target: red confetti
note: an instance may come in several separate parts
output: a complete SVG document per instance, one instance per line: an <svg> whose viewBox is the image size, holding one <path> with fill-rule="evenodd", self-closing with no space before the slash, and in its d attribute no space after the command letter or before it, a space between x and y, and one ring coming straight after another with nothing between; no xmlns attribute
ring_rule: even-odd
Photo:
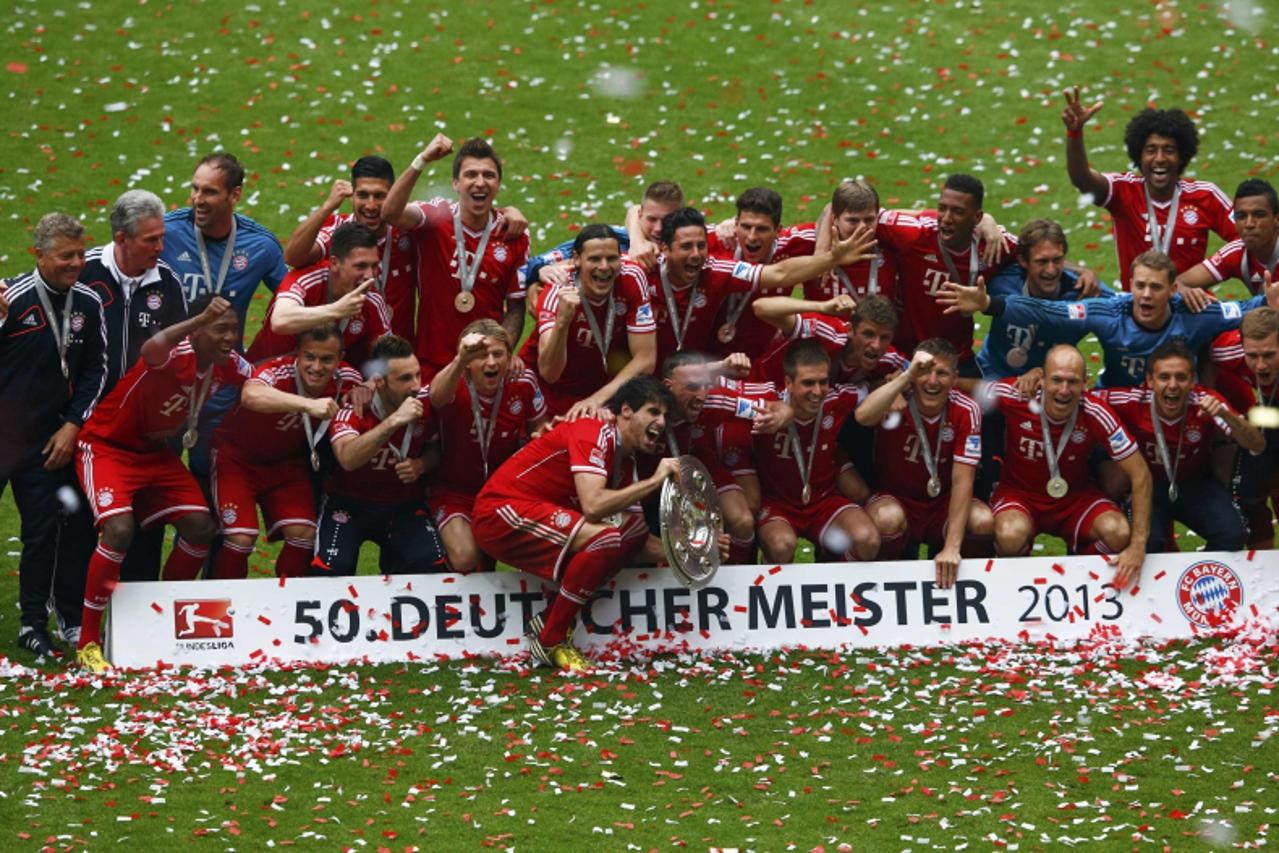
<svg viewBox="0 0 1279 853"><path fill-rule="evenodd" d="M16 61L10 61L6 66L6 70L12 73L23 74L27 72L28 66L24 63Z"/></svg>
<svg viewBox="0 0 1279 853"><path fill-rule="evenodd" d="M163 609L160 605L155 602L151 602L150 606L155 612L159 613L163 613Z"/></svg>

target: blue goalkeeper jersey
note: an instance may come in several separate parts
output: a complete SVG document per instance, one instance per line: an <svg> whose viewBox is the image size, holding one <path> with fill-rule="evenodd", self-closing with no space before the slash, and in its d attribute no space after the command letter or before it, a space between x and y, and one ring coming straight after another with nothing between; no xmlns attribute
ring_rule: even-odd
<svg viewBox="0 0 1279 853"><path fill-rule="evenodd" d="M538 272L543 266L562 262L571 259L574 240L568 240L545 252L531 257L519 273L521 286L538 282ZM617 226L609 226L619 240L619 249L623 254L629 249L629 236L625 228Z"/></svg>
<svg viewBox="0 0 1279 853"><path fill-rule="evenodd" d="M1109 298L1096 298L1070 302L1043 300L1020 295L993 298L987 313L1005 320L1009 325L1025 328L1035 325L1040 333L1055 334L1066 332L1077 335L1076 340L1091 332L1098 338L1104 352L1104 369L1098 380L1098 387L1140 386L1144 381L1146 360L1152 351L1169 339L1180 337L1190 350L1196 353L1221 333L1238 327L1244 313L1265 304L1264 297L1258 296L1246 302L1224 301L1213 303L1197 314L1190 312L1179 295L1172 297L1170 318L1159 330L1149 330L1137 324L1132 313L1132 294L1125 293Z"/></svg>

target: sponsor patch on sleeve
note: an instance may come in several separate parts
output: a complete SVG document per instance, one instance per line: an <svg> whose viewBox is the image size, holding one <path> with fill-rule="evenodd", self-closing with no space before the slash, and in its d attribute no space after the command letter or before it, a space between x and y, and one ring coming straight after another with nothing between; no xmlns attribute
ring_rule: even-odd
<svg viewBox="0 0 1279 853"><path fill-rule="evenodd" d="M981 436L978 434L972 434L966 437L964 448L964 455L971 457L981 457Z"/></svg>
<svg viewBox="0 0 1279 853"><path fill-rule="evenodd" d="M1127 434L1122 428L1118 428L1108 437L1108 441L1111 451L1116 454L1122 451L1129 444L1130 440Z"/></svg>
<svg viewBox="0 0 1279 853"><path fill-rule="evenodd" d="M603 451L599 448L595 448L590 452L589 459L589 463L594 466L600 468L606 468L605 459Z"/></svg>
<svg viewBox="0 0 1279 853"><path fill-rule="evenodd" d="M735 415L740 418L753 418L757 408L751 400L743 398L737 398Z"/></svg>
<svg viewBox="0 0 1279 853"><path fill-rule="evenodd" d="M745 261L739 261L734 264L732 272L732 277L739 280L748 281L753 280L754 265Z"/></svg>
<svg viewBox="0 0 1279 853"><path fill-rule="evenodd" d="M1087 315L1087 306L1081 302L1076 302L1067 304L1067 311L1070 319L1079 320L1085 319Z"/></svg>
<svg viewBox="0 0 1279 853"><path fill-rule="evenodd" d="M652 306L648 303L644 303L637 309L635 320L636 323L649 323L653 322Z"/></svg>
<svg viewBox="0 0 1279 853"><path fill-rule="evenodd" d="M1237 302L1229 301L1220 302L1223 318L1230 320L1236 320L1241 318L1242 314L1241 307Z"/></svg>

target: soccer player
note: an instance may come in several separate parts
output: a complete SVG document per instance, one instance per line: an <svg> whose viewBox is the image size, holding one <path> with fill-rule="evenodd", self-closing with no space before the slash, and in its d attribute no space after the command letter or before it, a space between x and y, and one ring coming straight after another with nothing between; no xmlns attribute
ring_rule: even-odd
<svg viewBox="0 0 1279 853"><path fill-rule="evenodd" d="M20 621L18 646L40 657L59 653L48 631L49 609L53 609L62 637L74 642L78 630L87 559L93 547L94 532L85 506L65 507L58 492L75 491L76 481L72 460L77 436L98 401L105 381L107 362L105 322L101 298L77 279L85 264L84 228L76 219L61 213L48 213L39 220L33 234L35 270L4 282L6 305L0 316L0 401L6 416L0 419L0 495L11 482L21 523L22 552L18 562Z"/></svg>
<svg viewBox="0 0 1279 853"><path fill-rule="evenodd" d="M462 332L456 357L432 379L429 399L439 425L442 463L433 476L429 501L452 571L469 574L488 562L477 547L472 529L474 500L487 478L546 423L547 409L535 375L526 368L518 372L511 372L512 345L506 329L494 320L484 319L472 322Z"/></svg>
<svg viewBox="0 0 1279 853"><path fill-rule="evenodd" d="M617 237L608 226L596 224L583 228L575 239L572 252L573 276L566 282L546 287L539 295L536 326L520 351L522 362L536 367L550 415L595 415L622 384L633 376L652 373L656 357L656 330L648 297L648 282L642 269L624 260Z"/></svg>
<svg viewBox="0 0 1279 853"><path fill-rule="evenodd" d="M222 543L213 560L213 576L219 579L247 578L248 562L258 535L257 506L266 518L268 540L284 539L275 567L278 578L305 576L314 550L316 511L311 475L320 469L318 447L325 438L343 392L364 381L360 373L342 361L342 335L333 323L310 328L298 336L297 355L278 356L259 366L241 390L239 405L219 425L212 440L211 467L212 505L221 524Z"/></svg>
<svg viewBox="0 0 1279 853"><path fill-rule="evenodd" d="M814 252L816 236L814 223L797 224L785 228L781 226L783 199L777 192L765 187L753 187L743 192L736 200L736 217L724 223L732 227L728 240L721 239L718 227L708 232L708 252L710 256L767 265L792 257L811 256ZM773 291L763 289L755 293L734 293L725 300L713 322L716 333L711 351L724 357L735 352L760 353L767 347L774 335L773 329L759 319L750 308L758 293L780 295L788 291L789 285Z"/></svg>
<svg viewBox="0 0 1279 853"><path fill-rule="evenodd" d="M832 381L836 384L874 383L892 372L904 369L910 363L892 347L891 342L898 324L898 315L890 301L882 295L870 294L856 302L846 293L820 301L782 297L764 297L757 300L752 308L760 319L777 329L778 334L769 347L752 365L752 379L780 384L784 382L783 360L792 341L811 339L820 343L832 361Z"/></svg>
<svg viewBox="0 0 1279 853"><path fill-rule="evenodd" d="M1093 203L1110 211L1123 289L1130 289L1134 258L1152 249L1170 257L1178 273L1186 271L1205 259L1209 231L1230 242L1239 236L1230 217L1230 202L1217 186L1209 182L1184 180L1181 176L1197 152L1199 141L1195 123L1180 109L1162 110L1147 108L1132 118L1125 129L1124 144L1137 173L1101 173L1090 167L1083 137L1085 124L1103 107L1101 101L1089 107L1080 102L1079 88L1065 92L1066 106L1061 115L1066 129L1067 171L1072 184L1081 192L1091 196Z"/></svg>
<svg viewBox="0 0 1279 853"><path fill-rule="evenodd" d="M1012 379L1000 380L988 386L991 403L1006 419L1002 477L993 494L995 549L999 556L1027 556L1038 531L1064 538L1071 553L1097 553L1111 555L1120 588L1139 578L1150 530L1151 474L1136 445L1109 406L1084 390L1087 377L1083 356L1071 345L1059 345L1047 353L1043 386L1033 399L1023 399ZM1089 458L1099 447L1117 463L1132 485L1131 525L1123 511L1101 492L1089 471Z"/></svg>
<svg viewBox="0 0 1279 853"><path fill-rule="evenodd" d="M881 218L876 234L881 243L898 254L900 262L898 301L902 310L902 321L898 326L894 342L901 352L912 352L922 340L939 337L949 340L958 354L961 380L972 380L980 375L972 348L974 325L972 317L947 313L939 298L946 283L973 286L999 268L985 261L987 242L976 230L983 216L984 187L981 181L969 175L953 174L947 178L939 197L936 217L895 212ZM1005 265L1016 248L1016 239L1000 230ZM971 386L972 382L961 381L961 387Z"/></svg>
<svg viewBox="0 0 1279 853"><path fill-rule="evenodd" d="M187 318L185 291L173 270L161 259L165 236L165 207L157 195L144 190L130 190L121 195L112 206L110 220L113 242L88 250L80 281L95 291L102 301L107 325L108 370L104 393L109 392L138 359L143 345L152 334Z"/></svg>
<svg viewBox="0 0 1279 853"><path fill-rule="evenodd" d="M1279 398L1279 313L1267 306L1258 308L1246 314L1239 329L1222 336L1214 343L1211 356L1217 375L1218 388L1245 414L1254 407L1273 408ZM1274 546L1274 519L1267 502L1275 472L1279 470L1279 429L1263 424L1264 452L1258 456L1241 453L1235 455L1232 476L1236 498L1248 521L1249 529L1248 547L1268 550Z"/></svg>
<svg viewBox="0 0 1279 853"><path fill-rule="evenodd" d="M629 239L628 254L632 261L646 269L655 268L660 250L662 223L666 216L685 206L685 197L680 185L673 181L656 181L647 186L640 204L629 207L625 219L625 224Z"/></svg>
<svg viewBox="0 0 1279 853"><path fill-rule="evenodd" d="M456 151L452 166L453 187L458 199L451 203L443 199L409 203L410 194L425 166L453 152L453 140L438 133L394 183L383 207L383 219L404 232L423 231L417 237L418 308L417 349L427 380L451 360L462 329L475 319L499 319L513 342L522 337L526 292L518 274L528 260L528 239L525 234L508 241L501 239L502 219L493 206L501 185L504 164L492 146L478 138L468 140Z"/></svg>
<svg viewBox="0 0 1279 853"><path fill-rule="evenodd" d="M716 334L713 321L721 305L730 294L785 288L821 274L837 265L854 263L873 252L873 235L859 231L846 240L835 242L830 251L818 255L793 257L773 264L763 265L708 257L706 223L700 212L692 208L683 208L665 217L662 223L661 247L663 254L656 269L647 271L650 284L650 297L658 330L658 360L661 364L672 353L685 348L706 352Z"/></svg>
<svg viewBox="0 0 1279 853"><path fill-rule="evenodd" d="M383 206L395 178L393 167L386 159L375 156L364 156L351 166L350 180L335 180L327 200L296 228L288 240L284 252L285 261L295 268L308 267L328 259L334 230L346 222L358 222L377 235L380 258L377 288L387 303L393 333L411 340L415 340L416 288L416 251L413 234L403 233L383 220ZM338 212L347 199L351 199L352 213Z"/></svg>
<svg viewBox="0 0 1279 853"><path fill-rule="evenodd" d="M80 433L77 451L80 481L89 500L100 532L99 544L89 561L77 661L95 673L111 667L101 651L101 619L120 575L120 565L133 538L135 526L149 527L159 522L173 522L180 537L164 566L165 579L190 580L200 571L217 528L199 485L166 441L181 430L183 447L192 447L198 439L197 417L205 399L223 385L241 385L252 373L250 366L234 349L239 337L239 322L228 301L208 293L191 304L193 317L158 331L142 345L141 359L100 403Z"/></svg>
<svg viewBox="0 0 1279 853"><path fill-rule="evenodd" d="M361 416L349 405L343 406L330 424L331 446L338 465L326 481L324 501L320 509L316 553L310 572L313 576L354 576L362 543L373 540L380 548L379 567L384 574L439 572L446 569L444 550L426 503L423 475L428 472L427 446L435 440L435 422L427 405L429 392L422 386L420 365L408 340L389 334L376 341L372 350L374 397Z"/></svg>
<svg viewBox="0 0 1279 853"><path fill-rule="evenodd" d="M1046 219L1036 219L1026 224L1018 236L1016 256L1018 264L1005 267L989 280L987 291L992 296L1022 295L1026 297L1059 302L1077 302L1100 291L1108 297L1114 294L1091 274L1085 275L1067 266L1068 241L1059 223ZM1044 327L1038 324L1013 325L1003 316L993 319L976 360L984 378L990 380L1019 375L1042 366L1047 351L1057 344L1076 345L1086 332L1082 328ZM1092 285L1087 284L1091 275Z"/></svg>
<svg viewBox="0 0 1279 853"><path fill-rule="evenodd" d="M247 353L249 360L256 363L291 352L296 348L297 334L319 325L335 323L342 333L345 358L351 364L361 366L368 360L375 342L390 331L390 317L384 300L376 288L380 262L376 235L362 224L345 223L333 231L329 262L290 272L268 307L263 326Z"/></svg>
<svg viewBox="0 0 1279 853"><path fill-rule="evenodd" d="M754 440L755 460L763 487L762 507L758 517L757 535L766 560L779 564L793 561L799 535L805 537L817 547L838 559L867 561L875 559L880 547L879 533L863 509L837 492L837 438L845 420L868 393L866 384L830 386L830 358L818 342L806 340L793 343L785 357L786 390L795 420L775 435L757 435Z"/></svg>
<svg viewBox="0 0 1279 853"><path fill-rule="evenodd" d="M1176 294L1176 267L1168 257L1152 249L1134 258L1129 293L1074 302L1049 301L1021 295L990 297L982 281L970 288L948 283L939 298L949 311L974 313L978 310L996 317L1003 317L1010 327L1038 326L1038 335L1095 334L1103 349L1105 369L1097 381L1100 387L1126 387L1143 383L1147 356L1162 342L1179 336L1192 351L1197 351L1222 333L1237 327L1245 312L1264 303L1260 295L1247 302L1216 302L1208 305L1199 313L1193 313ZM1266 296L1279 306L1279 285ZM1040 371L1027 371L1026 376L1039 375Z"/></svg>
<svg viewBox="0 0 1279 853"><path fill-rule="evenodd" d="M880 294L892 301L896 295L899 261L895 251L885 245L877 247L876 254L871 258L846 267L837 267L828 274L804 283L804 298L810 301L822 302L843 294L857 302L869 295ZM820 232L827 216L837 239L845 239L858 229L876 229L881 217L880 199L874 187L864 180L843 181L833 193L828 212L818 222L818 245L822 243Z"/></svg>
<svg viewBox="0 0 1279 853"><path fill-rule="evenodd" d="M972 398L955 388L958 358L952 346L942 338L921 342L907 370L875 389L854 412L858 424L875 428L874 451L876 490L867 503L867 512L881 535L880 560L898 559L906 543L917 549L919 542L933 548L938 586L949 589L954 583L961 556L983 556L990 551L994 520L988 506L972 496L976 473L981 460L982 410ZM907 400L907 412L888 417L899 395Z"/></svg>
<svg viewBox="0 0 1279 853"><path fill-rule="evenodd" d="M1253 178L1244 181L1237 188L1233 204L1233 219L1240 237L1221 248L1210 258L1181 273L1177 280L1184 298L1189 301L1192 289L1205 289L1232 278L1241 280L1254 295L1264 292L1266 275L1272 279L1279 278L1279 196L1268 181Z"/></svg>
<svg viewBox="0 0 1279 853"><path fill-rule="evenodd" d="M560 591L548 608L530 621L526 635L534 661L573 670L587 669L588 663L570 640L576 618L584 603L647 544L649 532L636 504L680 470L676 458L663 458L652 475L640 480L636 474L634 454L655 452L671 405L669 392L652 376L638 376L625 383L608 403L613 419L585 418L559 424L520 449L491 476L475 500L473 531L480 549L492 557L557 584Z"/></svg>
<svg viewBox="0 0 1279 853"><path fill-rule="evenodd" d="M1146 545L1149 553L1176 551L1172 536L1174 520L1182 522L1204 538L1207 551L1234 551L1243 547L1247 533L1244 522L1227 489L1212 475L1210 447L1222 440L1233 443L1255 457L1265 449L1265 440L1259 429L1234 412L1218 393L1196 383L1194 354L1176 338L1159 346L1147 360L1145 385L1132 389L1105 389L1096 395L1113 409L1142 452L1154 477L1150 537Z"/></svg>

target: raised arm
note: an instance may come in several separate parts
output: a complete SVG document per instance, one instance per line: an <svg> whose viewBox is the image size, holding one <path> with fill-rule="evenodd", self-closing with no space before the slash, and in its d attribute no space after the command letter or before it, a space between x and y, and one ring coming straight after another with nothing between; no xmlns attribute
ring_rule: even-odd
<svg viewBox="0 0 1279 853"><path fill-rule="evenodd" d="M1213 395L1204 395L1200 405L1204 414L1213 419L1219 419L1227 424L1232 440L1253 455L1260 455L1265 449L1266 442L1264 435L1258 427L1251 423L1248 419L1237 414L1227 405Z"/></svg>
<svg viewBox="0 0 1279 853"><path fill-rule="evenodd" d="M290 266L295 268L307 266L317 263L323 258L323 249L317 242L317 238L324 224L353 193L351 182L343 180L335 181L328 197L322 205L302 222L297 227L290 236L284 247L284 260Z"/></svg>
<svg viewBox="0 0 1279 853"><path fill-rule="evenodd" d="M587 520L596 523L613 514L624 510L658 489L666 479L678 475L680 462L673 457L664 457L659 463L653 475L619 489L609 489L606 485L606 478L598 474L578 473L574 475L575 486L582 511Z"/></svg>
<svg viewBox="0 0 1279 853"><path fill-rule="evenodd" d="M841 294L829 300L820 301L797 299L787 296L760 297L753 302L752 309L758 319L778 329L785 337L793 333L799 315L805 313L818 313L846 317L851 316L856 304L847 294Z"/></svg>
<svg viewBox="0 0 1279 853"><path fill-rule="evenodd" d="M245 383L241 391L240 402L245 408L255 412L267 414L296 412L306 414L318 420L329 420L337 414L338 408L336 401L332 398L310 398L283 391L259 379L251 379Z"/></svg>
<svg viewBox="0 0 1279 853"><path fill-rule="evenodd" d="M917 377L930 369L934 358L931 354L917 350L912 358L909 368L882 384L869 394L855 409L854 416L858 424L868 427L876 426L890 410L894 402L913 382Z"/></svg>
<svg viewBox="0 0 1279 853"><path fill-rule="evenodd" d="M295 335L325 323L337 323L357 317L362 313L367 290L376 283L376 279L370 278L361 283L351 291L333 302L317 306L304 306L291 299L276 298L271 312L270 325L273 332L284 335Z"/></svg>
<svg viewBox="0 0 1279 853"><path fill-rule="evenodd" d="M164 328L143 343L140 354L146 364L151 367L158 367L166 362L173 347L195 331L212 323L232 308L230 303L222 297L214 297L209 304L200 314Z"/></svg>
<svg viewBox="0 0 1279 853"><path fill-rule="evenodd" d="M455 401L457 388L465 372L472 361L485 355L487 349L484 336L478 333L471 333L461 338L458 345L458 351L453 360L436 374L431 380L429 397L432 407L438 409L446 407Z"/></svg>
<svg viewBox="0 0 1279 853"><path fill-rule="evenodd" d="M831 250L825 253L791 258L763 267L759 284L760 289L778 289L809 280L839 266L848 266L873 257L875 253L875 229L859 228L846 240L833 239Z"/></svg>
<svg viewBox="0 0 1279 853"><path fill-rule="evenodd" d="M406 426L421 418L423 411L422 402L415 396L410 396L404 400L400 407L372 429L357 436L343 436L333 440L331 444L336 460L343 469L349 471L356 470L369 462L395 431L402 426Z"/></svg>
<svg viewBox="0 0 1279 853"><path fill-rule="evenodd" d="M441 159L453 151L453 141L442 133L437 133L420 154L415 157L410 166L404 169L393 184L384 202L382 212L383 220L402 230L411 230L421 224L422 218L421 212L416 208L408 206L412 191L418 178L427 164Z"/></svg>
<svg viewBox="0 0 1279 853"><path fill-rule="evenodd" d="M1090 194L1099 205L1105 198L1108 188L1106 177L1089 166L1083 135L1085 124L1104 106L1101 100L1091 106L1084 106L1080 101L1079 86L1065 93L1066 106L1062 113L1062 119L1066 129L1066 147L1068 175L1073 185L1082 193Z"/></svg>

